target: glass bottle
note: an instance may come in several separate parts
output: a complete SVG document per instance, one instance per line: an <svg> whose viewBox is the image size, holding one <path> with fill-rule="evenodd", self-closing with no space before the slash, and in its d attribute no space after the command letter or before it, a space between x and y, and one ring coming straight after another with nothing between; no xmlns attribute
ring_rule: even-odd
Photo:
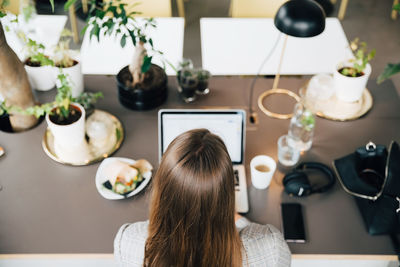
<svg viewBox="0 0 400 267"><path fill-rule="evenodd" d="M301 151L306 151L310 149L312 145L313 138L315 125L315 116L311 110L306 108L305 102L300 102L295 105L293 115L290 122L288 135L289 137L288 143L289 141L290 146L295 147Z"/></svg>

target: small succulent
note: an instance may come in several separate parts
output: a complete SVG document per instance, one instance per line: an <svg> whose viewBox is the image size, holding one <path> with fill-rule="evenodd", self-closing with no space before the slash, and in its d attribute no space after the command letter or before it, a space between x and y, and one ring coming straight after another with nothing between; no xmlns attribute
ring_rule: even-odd
<svg viewBox="0 0 400 267"><path fill-rule="evenodd" d="M376 51L377 50L373 49L369 52L367 50L367 44L364 42L359 42L359 38L357 38L351 42L350 47L354 54L355 54L355 58L350 61L354 64L350 67L345 67L340 70L340 73L346 76L353 77L358 77L363 75L363 71L364 71L369 61L371 61L375 56Z"/></svg>

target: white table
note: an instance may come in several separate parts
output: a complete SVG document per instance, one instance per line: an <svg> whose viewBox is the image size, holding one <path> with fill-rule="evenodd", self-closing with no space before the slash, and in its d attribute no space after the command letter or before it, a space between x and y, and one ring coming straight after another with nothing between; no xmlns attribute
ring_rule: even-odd
<svg viewBox="0 0 400 267"><path fill-rule="evenodd" d="M280 32L276 28L271 18L260 19L256 18L203 18L200 20L201 34L202 66L214 75L255 75L269 52L272 48ZM310 38L299 38L289 36L282 66L281 74L292 75L310 75L320 73L332 73L340 60L348 58L352 55L346 36L338 19L334 18L327 18L325 31L317 36ZM261 74L276 74L284 39L283 33L274 53L262 69Z"/></svg>
<svg viewBox="0 0 400 267"><path fill-rule="evenodd" d="M46 47L46 51L50 52L54 46L58 43L61 33L65 26L67 20L67 16L63 15L37 15L32 22L31 28L36 30L33 32L28 33L28 37L42 44ZM5 34L8 45L11 47L21 60L24 60L25 57L24 52L24 44L20 41L15 32L19 28L24 28L24 25L15 23L11 23L10 21L15 18L15 15L9 14L2 19L3 29L8 28L9 31L5 30Z"/></svg>
<svg viewBox="0 0 400 267"><path fill-rule="evenodd" d="M131 62L134 50L132 42L128 39L124 48L120 46L119 38L115 39L114 36L100 36L100 43L95 36L89 40L90 28L85 33L81 48L82 73L88 74L115 75L125 66ZM183 52L184 18L156 18L157 25L157 29L152 29L147 33L153 40L154 48L165 53L162 57L170 62L175 66L182 58ZM154 56L152 62L162 67L161 56ZM169 75L175 75L175 72L167 63L165 72Z"/></svg>

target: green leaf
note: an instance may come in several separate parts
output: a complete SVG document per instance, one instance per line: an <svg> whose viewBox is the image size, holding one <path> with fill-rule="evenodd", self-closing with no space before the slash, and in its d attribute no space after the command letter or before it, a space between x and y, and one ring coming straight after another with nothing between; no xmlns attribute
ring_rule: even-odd
<svg viewBox="0 0 400 267"><path fill-rule="evenodd" d="M379 84L383 82L383 81L396 74L400 72L400 63L396 63L398 64L387 64L384 69L382 73L379 76L377 80L378 85Z"/></svg>
<svg viewBox="0 0 400 267"><path fill-rule="evenodd" d="M116 136L117 140L121 140L120 139L122 135L120 130L118 129L120 128L116 128Z"/></svg>
<svg viewBox="0 0 400 267"><path fill-rule="evenodd" d="M94 36L96 36L98 41L99 41L99 37L100 29L99 25L96 23L94 23L90 33L90 40L94 34Z"/></svg>
<svg viewBox="0 0 400 267"><path fill-rule="evenodd" d="M78 0L68 0L64 5L64 10L66 11L70 10L68 9ZM50 0L52 1L54 0Z"/></svg>
<svg viewBox="0 0 400 267"><path fill-rule="evenodd" d="M50 3L52 8L52 12L54 12L54 0L49 0Z"/></svg>
<svg viewBox="0 0 400 267"><path fill-rule="evenodd" d="M126 37L128 36L124 35L123 35L120 41L120 44L122 48L124 48L126 44Z"/></svg>
<svg viewBox="0 0 400 267"><path fill-rule="evenodd" d="M95 16L101 19L103 19L106 13L107 12L97 9L96 12Z"/></svg>
<svg viewBox="0 0 400 267"><path fill-rule="evenodd" d="M112 13L114 17L118 17L117 7L115 6L109 6L107 10L110 12L112 12Z"/></svg>
<svg viewBox="0 0 400 267"><path fill-rule="evenodd" d="M130 31L128 31L132 41L133 45L136 46L136 37L134 31L128 30Z"/></svg>
<svg viewBox="0 0 400 267"><path fill-rule="evenodd" d="M89 25L90 24L86 24L83 28L80 33L81 36L84 36L85 33Z"/></svg>
<svg viewBox="0 0 400 267"><path fill-rule="evenodd" d="M152 57L150 57L146 55L145 55L141 68L141 72L144 73L145 73L150 69Z"/></svg>
<svg viewBox="0 0 400 267"><path fill-rule="evenodd" d="M400 14L400 4L397 4L393 6L393 10L395 10L399 12Z"/></svg>

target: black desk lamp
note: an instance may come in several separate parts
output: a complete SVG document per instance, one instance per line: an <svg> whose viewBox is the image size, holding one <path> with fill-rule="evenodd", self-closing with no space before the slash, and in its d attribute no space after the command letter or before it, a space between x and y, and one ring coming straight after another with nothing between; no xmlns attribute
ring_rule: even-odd
<svg viewBox="0 0 400 267"><path fill-rule="evenodd" d="M296 37L312 37L318 35L324 31L325 27L325 13L321 6L313 0L291 0L282 5L277 12L274 19L274 23L278 30L285 34L285 37L277 73L275 77L272 89L266 91L258 97L258 105L263 112L268 116L280 119L286 119L291 118L293 114L280 114L272 112L266 109L263 104L263 99L268 96L274 94L285 94L293 97L297 102L301 98L290 90L277 88L279 81L281 68L287 41L288 35Z"/></svg>

